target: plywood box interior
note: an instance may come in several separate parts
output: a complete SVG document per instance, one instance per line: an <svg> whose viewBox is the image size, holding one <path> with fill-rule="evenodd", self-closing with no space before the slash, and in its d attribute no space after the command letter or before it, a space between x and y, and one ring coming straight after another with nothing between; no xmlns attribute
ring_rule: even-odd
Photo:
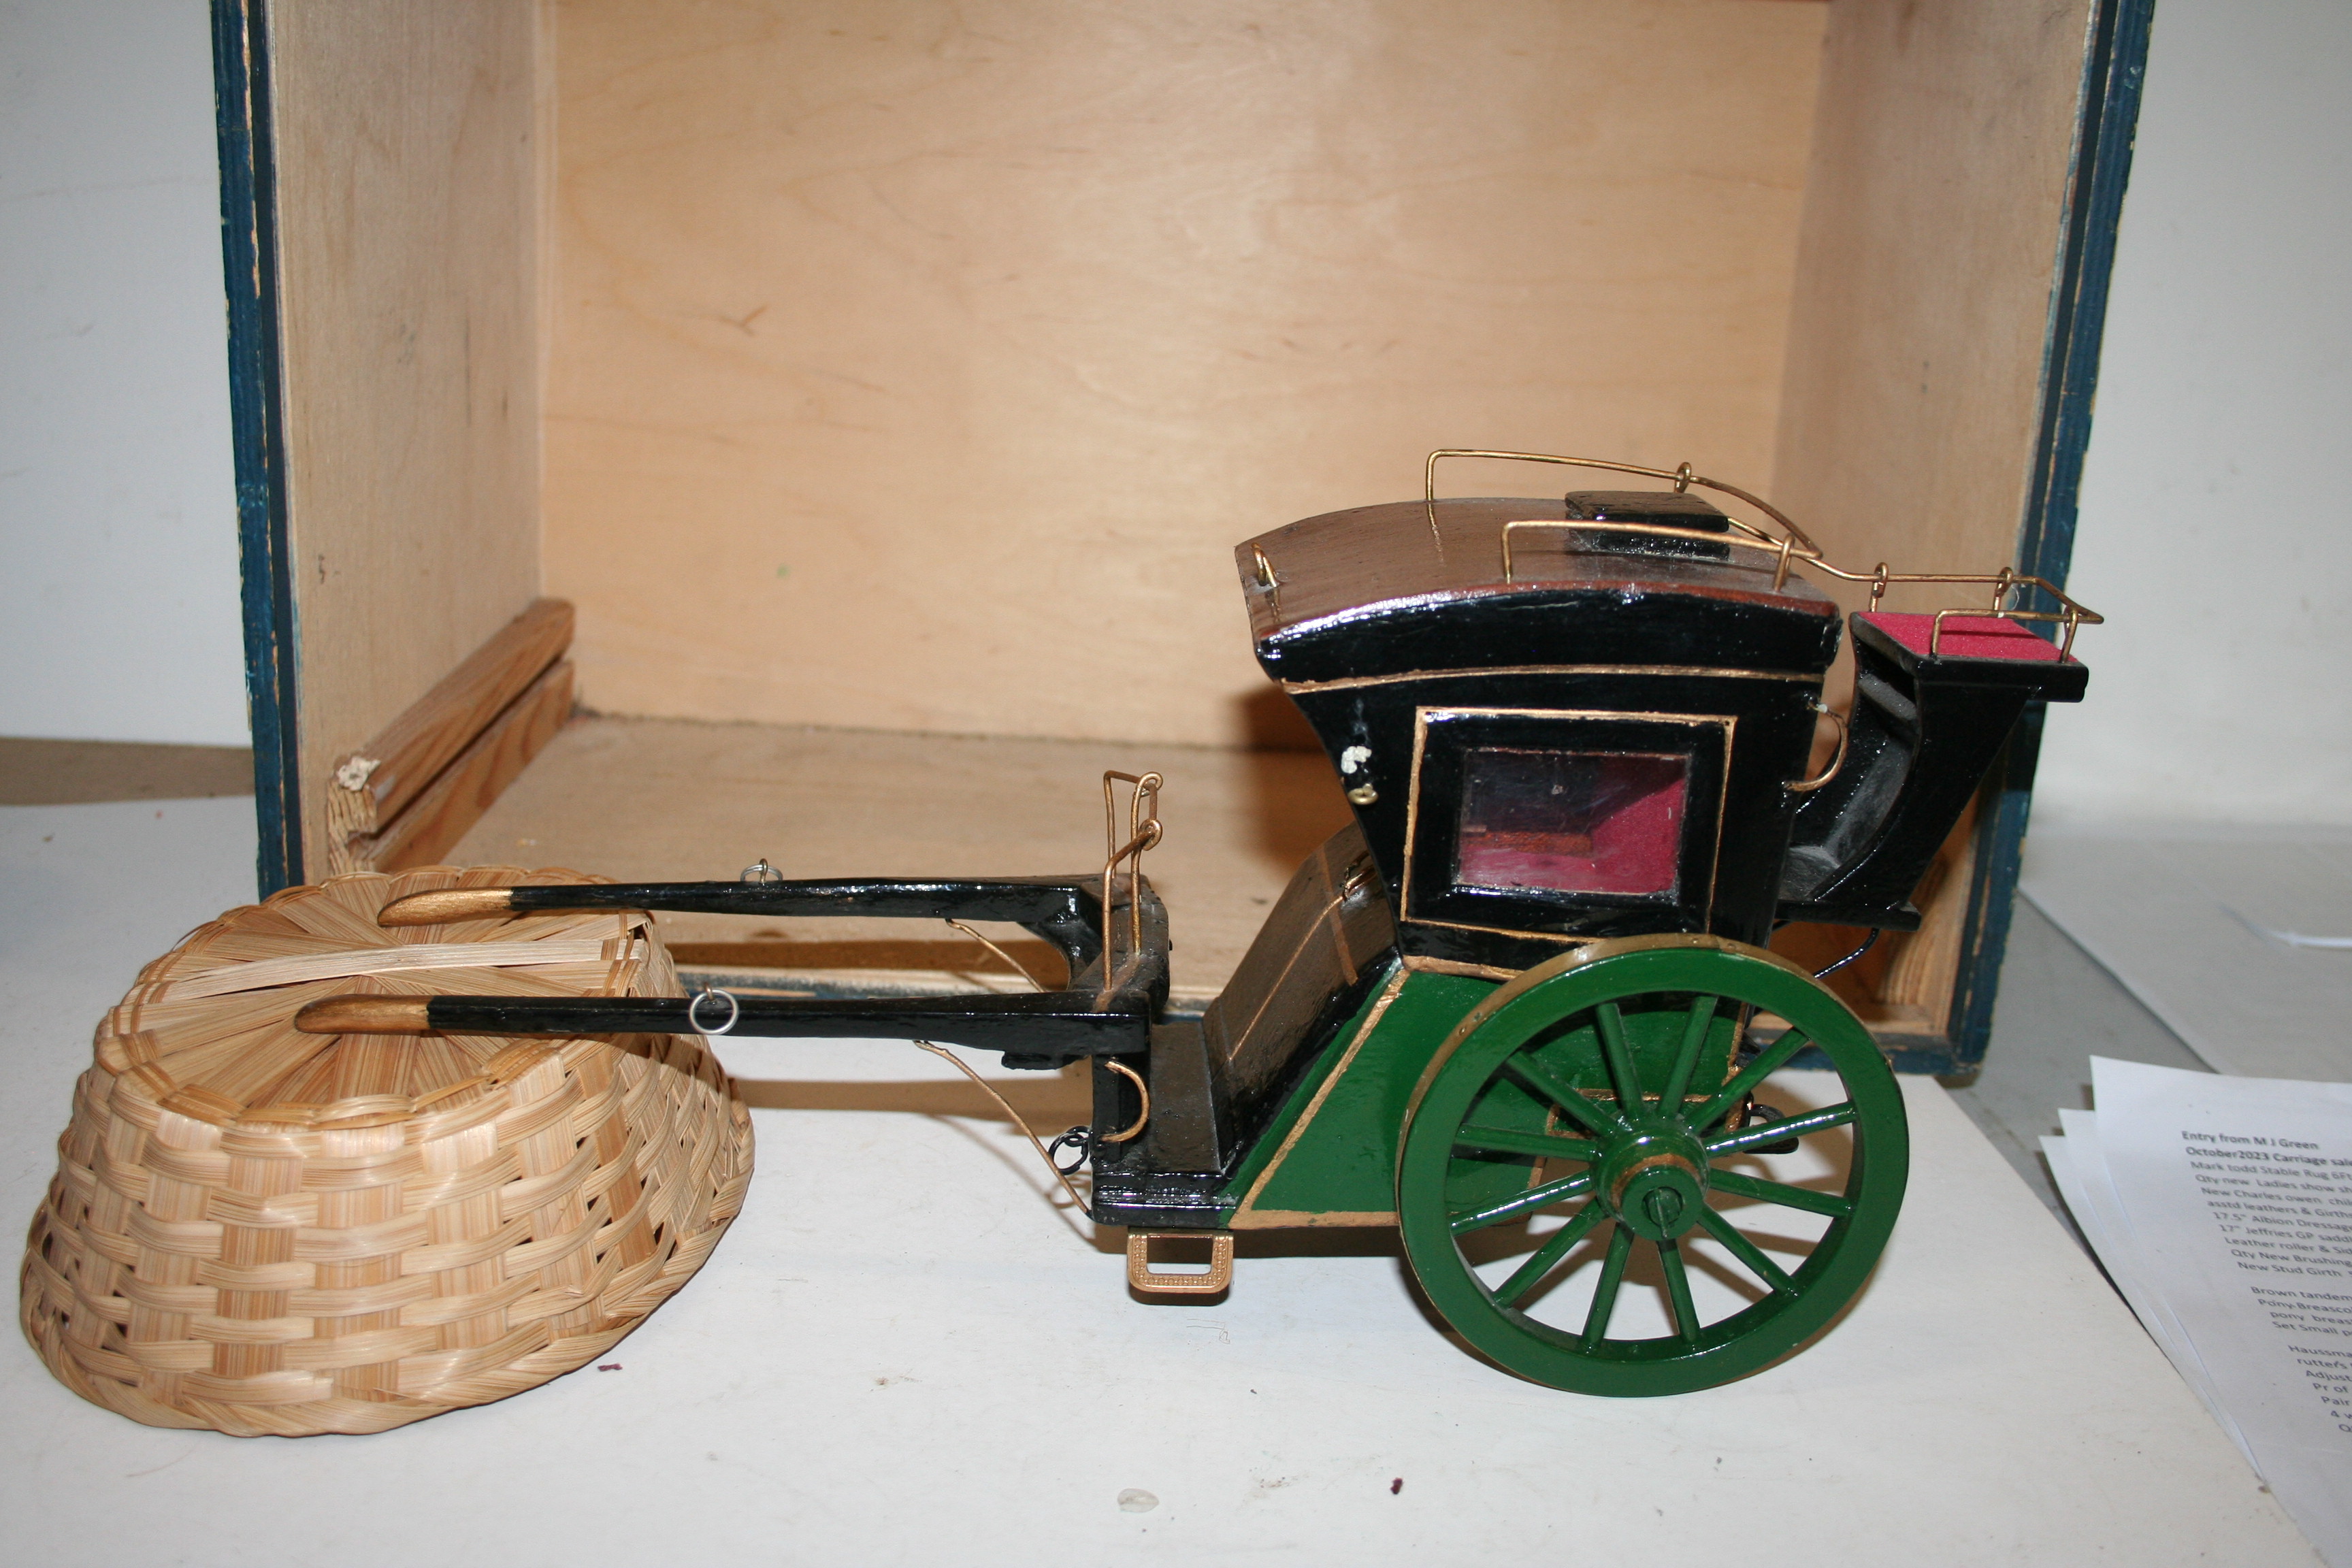
<svg viewBox="0 0 2352 1568"><path fill-rule="evenodd" d="M2074 192L2093 0L1918 6L1877 0L1363 0L1331 5L894 0L445 0L351 5L226 6L266 47L273 131L285 554L299 669L289 765L297 784L300 868L326 869L326 778L538 595L574 605L577 698L595 712L676 721L1220 748L1298 744L1304 732L1251 661L1232 544L1297 516L1414 494L1428 449L1465 444L1693 464L1773 497L1845 561L1982 571L2015 561L2036 500L2056 289ZM1855 999L1934 1034L1983 893L1960 835L1927 931L1876 959ZM1529 493L1552 478L1465 464L1456 493ZM691 837L697 805L685 787L647 807ZM1010 837L991 857L998 869L1038 869Z"/></svg>

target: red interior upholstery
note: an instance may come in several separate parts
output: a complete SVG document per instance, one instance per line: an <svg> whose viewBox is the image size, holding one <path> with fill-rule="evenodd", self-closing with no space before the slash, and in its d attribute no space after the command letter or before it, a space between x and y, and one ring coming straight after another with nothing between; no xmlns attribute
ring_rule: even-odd
<svg viewBox="0 0 2352 1568"><path fill-rule="evenodd" d="M1936 657L1942 658L2057 662L2061 658L2057 646L2029 628L2029 625L1987 615L1947 616L1940 638L1936 640ZM1856 617L1882 631L1910 651L1924 657L1929 654L1935 618L1932 614L1866 613Z"/></svg>

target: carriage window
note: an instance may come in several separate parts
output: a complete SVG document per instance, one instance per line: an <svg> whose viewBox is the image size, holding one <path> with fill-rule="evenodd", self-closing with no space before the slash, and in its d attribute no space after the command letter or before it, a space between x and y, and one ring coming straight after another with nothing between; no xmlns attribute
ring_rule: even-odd
<svg viewBox="0 0 2352 1568"><path fill-rule="evenodd" d="M1454 880L1458 886L1499 890L1523 889L1581 894L1674 895L1691 766L1687 755L1565 751L1489 747L1466 752Z"/></svg>

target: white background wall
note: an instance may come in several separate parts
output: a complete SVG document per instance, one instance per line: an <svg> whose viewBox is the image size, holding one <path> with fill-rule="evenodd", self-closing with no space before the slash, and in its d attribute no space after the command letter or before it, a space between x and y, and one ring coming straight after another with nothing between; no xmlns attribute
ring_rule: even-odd
<svg viewBox="0 0 2352 1568"><path fill-rule="evenodd" d="M2071 587L2111 622L2084 633L2080 647L2093 678L2080 708L2052 708L2034 807L2037 824L2126 819L2352 824L2352 510L2341 475L2352 449L2352 4L2345 0L2158 0L2136 159L2123 217Z"/></svg>
<svg viewBox="0 0 2352 1568"><path fill-rule="evenodd" d="M247 743L209 31L205 0L0 0L0 734L236 744Z"/></svg>
<svg viewBox="0 0 2352 1568"><path fill-rule="evenodd" d="M2036 810L2041 820L2352 821L2352 525L2336 472L2352 441L2352 5L2344 0L2160 0L2131 188L2126 206L2073 580L2083 597L2112 616L2082 644L2095 674L2087 702L2053 710ZM235 743L246 739L206 10L203 0L0 0L0 734Z"/></svg>

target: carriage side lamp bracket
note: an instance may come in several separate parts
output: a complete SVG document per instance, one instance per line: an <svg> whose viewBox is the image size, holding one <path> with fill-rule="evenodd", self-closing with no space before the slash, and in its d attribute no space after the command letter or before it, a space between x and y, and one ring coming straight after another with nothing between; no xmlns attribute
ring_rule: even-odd
<svg viewBox="0 0 2352 1568"><path fill-rule="evenodd" d="M1171 1231L1129 1231L1127 1246L1128 1284L1139 1292L1165 1295L1218 1295L1229 1289L1233 1278L1234 1237L1230 1232ZM1210 1257L1205 1270L1170 1271L1156 1266L1151 1252L1155 1242L1206 1239L1210 1245Z"/></svg>

